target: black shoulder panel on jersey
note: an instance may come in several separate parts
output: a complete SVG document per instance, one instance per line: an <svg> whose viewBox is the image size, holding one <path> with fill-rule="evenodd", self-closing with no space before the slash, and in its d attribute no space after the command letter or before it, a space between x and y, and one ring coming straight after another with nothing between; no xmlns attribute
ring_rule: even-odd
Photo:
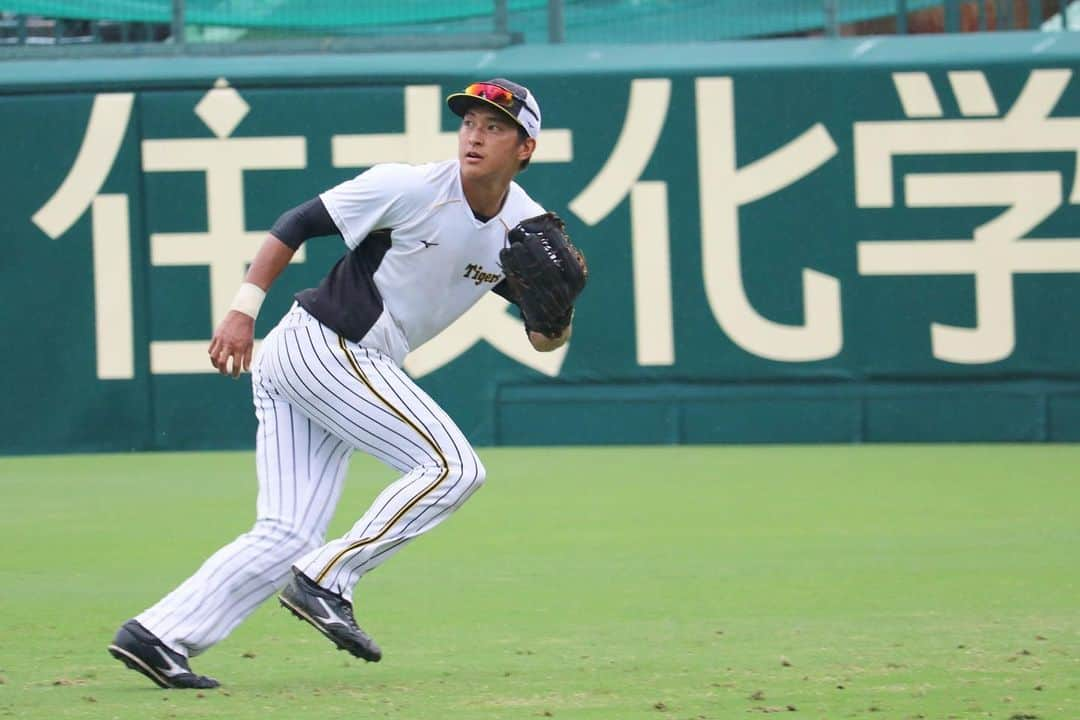
<svg viewBox="0 0 1080 720"><path fill-rule="evenodd" d="M316 197L283 213L274 224L269 232L286 245L294 249L298 249L304 241L311 238L339 234L339 230L330 215L320 197Z"/></svg>
<svg viewBox="0 0 1080 720"><path fill-rule="evenodd" d="M383 229L372 232L356 248L339 259L318 287L305 290L295 295L297 302L324 325L351 341L359 342L376 322L383 311L383 300L374 282L373 278L391 244L391 229Z"/></svg>

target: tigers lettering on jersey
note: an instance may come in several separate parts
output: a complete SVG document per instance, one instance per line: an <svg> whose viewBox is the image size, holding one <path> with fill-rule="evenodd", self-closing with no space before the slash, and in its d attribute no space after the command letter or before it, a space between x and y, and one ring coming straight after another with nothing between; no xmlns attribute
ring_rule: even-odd
<svg viewBox="0 0 1080 720"><path fill-rule="evenodd" d="M483 283L496 283L500 281L502 276L498 273L493 273L485 272L483 266L471 263L466 266L463 277L472 279L477 286Z"/></svg>

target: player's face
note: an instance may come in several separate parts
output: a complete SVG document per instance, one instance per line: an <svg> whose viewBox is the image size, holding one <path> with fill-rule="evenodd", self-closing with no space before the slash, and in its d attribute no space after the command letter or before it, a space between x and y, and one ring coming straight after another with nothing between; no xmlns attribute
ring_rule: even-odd
<svg viewBox="0 0 1080 720"><path fill-rule="evenodd" d="M530 156L536 142L530 138L521 141L516 124L502 113L478 107L467 112L463 118L459 134L459 159L464 177L472 179L487 177L505 177L508 182L519 169L522 161Z"/></svg>

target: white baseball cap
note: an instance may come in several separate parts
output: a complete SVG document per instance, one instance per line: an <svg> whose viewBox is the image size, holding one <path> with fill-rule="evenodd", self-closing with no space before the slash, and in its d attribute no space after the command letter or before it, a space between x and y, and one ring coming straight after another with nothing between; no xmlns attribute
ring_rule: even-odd
<svg viewBox="0 0 1080 720"><path fill-rule="evenodd" d="M447 104L453 113L462 117L474 104L481 103L495 108L506 114L527 133L530 138L537 139L541 128L541 115L539 106L535 98L527 88L504 78L496 78L491 80L473 83L466 87L464 91L452 94L447 97Z"/></svg>

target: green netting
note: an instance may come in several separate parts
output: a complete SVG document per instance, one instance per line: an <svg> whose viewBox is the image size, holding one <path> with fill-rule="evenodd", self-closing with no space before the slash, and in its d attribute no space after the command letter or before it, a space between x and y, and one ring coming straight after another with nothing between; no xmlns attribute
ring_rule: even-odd
<svg viewBox="0 0 1080 720"><path fill-rule="evenodd" d="M821 28L827 23L823 0L563 0L566 40L585 42L623 41L666 42L709 40L789 34ZM223 26L353 34L439 32L489 32L493 29L494 0L197 0L184 0L185 21L188 26ZM0 10L47 17L169 23L172 18L173 0L0 0ZM541 41L547 36L548 0L508 0L509 30L524 34L527 40ZM835 0L837 22L847 23L895 14L899 0ZM940 5L943 0L906 0L909 11Z"/></svg>
<svg viewBox="0 0 1080 720"><path fill-rule="evenodd" d="M494 0L457 0L442 2L421 0L184 0L185 22L192 24L295 28L319 28L389 26L418 23L440 23L478 17L491 17L494 11ZM123 21L170 22L174 3L170 0L0 0L0 10L23 14L33 14L53 17ZM547 0L507 0L511 12L547 7Z"/></svg>
<svg viewBox="0 0 1080 720"><path fill-rule="evenodd" d="M53 18L129 21L168 22L172 19L172 1L166 0L0 0L0 10L17 14L36 15Z"/></svg>
<svg viewBox="0 0 1080 720"><path fill-rule="evenodd" d="M705 41L784 35L820 30L827 24L823 0L564 0L565 39L570 42L670 42ZM899 0L836 0L836 21L841 24L895 15ZM524 35L527 42L544 42L548 33L548 12L545 4L541 7L510 12L509 29ZM491 29L491 20L461 20L452 25L454 30L478 32ZM942 5L942 0L906 0L908 12ZM403 24L392 28L383 28L385 32L424 32L424 26L419 24Z"/></svg>
<svg viewBox="0 0 1080 720"><path fill-rule="evenodd" d="M591 42L606 40L625 42L659 42L704 41L792 34L822 29L827 23L824 0L682 0L675 2L628 0L580 0L566 4L566 36L568 41ZM897 12L898 0L835 0L837 22L842 24L893 15ZM943 4L941 0L906 0L908 12Z"/></svg>

